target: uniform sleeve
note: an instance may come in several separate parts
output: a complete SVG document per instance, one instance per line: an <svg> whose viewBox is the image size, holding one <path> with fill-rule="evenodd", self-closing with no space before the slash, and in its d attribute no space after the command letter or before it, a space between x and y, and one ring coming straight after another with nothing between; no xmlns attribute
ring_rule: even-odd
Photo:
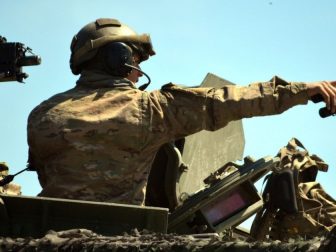
<svg viewBox="0 0 336 252"><path fill-rule="evenodd" d="M182 88L172 84L165 85L160 91L156 91L149 93L149 104L152 108L151 120L153 128L159 127L157 130L173 139L183 137L197 132L203 130L208 130L213 131L225 126L231 121L257 116L261 116L279 114L296 105L308 103L308 97L306 84L301 82L296 82L288 83L278 77L274 77L271 81L267 82L250 84L249 86L239 86L229 85L222 88Z"/></svg>

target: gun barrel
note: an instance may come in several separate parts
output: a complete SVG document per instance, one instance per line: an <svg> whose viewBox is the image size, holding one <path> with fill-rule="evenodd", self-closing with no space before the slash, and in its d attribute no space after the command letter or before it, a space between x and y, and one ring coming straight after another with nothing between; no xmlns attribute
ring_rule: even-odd
<svg viewBox="0 0 336 252"><path fill-rule="evenodd" d="M31 56L26 56L18 60L17 64L19 65L17 66L30 66L37 65L41 64L41 58L39 56L35 55Z"/></svg>

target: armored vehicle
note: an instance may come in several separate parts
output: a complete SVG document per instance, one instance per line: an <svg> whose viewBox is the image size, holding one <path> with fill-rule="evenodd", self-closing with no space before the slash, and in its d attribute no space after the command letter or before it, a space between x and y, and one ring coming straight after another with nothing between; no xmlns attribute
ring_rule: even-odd
<svg viewBox="0 0 336 252"><path fill-rule="evenodd" d="M59 232L76 229L87 229L101 235L109 236L122 235L135 229L164 234L171 233L184 235L189 233L195 237L216 237L215 234L230 231L231 238L235 237L250 238L249 231L237 226L242 222L262 209L267 197L259 195L254 183L275 168L280 158L267 156L256 160L250 157L243 158L244 142L243 126L241 121L236 121L215 132L209 132L203 131L179 140L163 145L158 152L151 168L148 182L145 207L131 205L75 200L60 199L40 197L30 197L18 195L0 194L0 237L31 237L36 238L43 237L50 229ZM7 43L5 38L0 37L0 81L22 81L29 76L21 71L23 66L40 64L41 60L37 55L26 56L27 52L31 53L31 49L27 48L22 43ZM215 87L235 84L209 73L200 85L204 87L210 86ZM0 181L0 187L6 188L15 176L5 174ZM278 180L283 189L294 185L283 183L291 180L286 178L286 180ZM283 196L283 201L293 203L293 189L290 197ZM315 102L321 101L321 97L316 97ZM173 236L176 241L178 236Z"/></svg>

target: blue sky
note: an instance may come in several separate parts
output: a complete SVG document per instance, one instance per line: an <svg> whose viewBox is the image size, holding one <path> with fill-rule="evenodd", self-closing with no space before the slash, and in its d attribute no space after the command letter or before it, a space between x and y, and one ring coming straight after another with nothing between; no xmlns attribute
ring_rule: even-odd
<svg viewBox="0 0 336 252"><path fill-rule="evenodd" d="M191 0L133 1L129 0L117 1L60 0L56 1L46 0L25 1L1 0L0 35L6 37L9 42L22 42L32 48L34 52L42 57L42 65L24 68L30 76L23 85L15 82L0 83L0 140L0 161L6 161L13 173L25 167L27 158L26 125L29 112L38 104L56 93L72 88L78 76L73 76L69 68L70 43L73 35L84 25L100 17L109 17L116 18L127 24L140 33L150 33L157 54L148 61L142 64L142 68L152 79L151 89L158 89L162 85L169 82L192 86L200 84L207 73L211 72L239 85L245 85L251 82L269 80L273 75L277 75L289 81L335 80L336 59L335 41L336 17L335 12L336 2L329 0L265 0ZM243 121L246 141L245 154L258 158L268 155L273 155L294 136L301 140L310 152L318 155L330 165L328 173L319 175L318 179L330 194L336 197L336 187L334 187L336 158L335 151L336 134L334 130L336 125L335 118L319 119L318 110L322 105L309 104L305 106L299 106L281 115L248 119ZM21 184L25 195L35 195L41 190L35 173L29 172L18 176L15 182Z"/></svg>

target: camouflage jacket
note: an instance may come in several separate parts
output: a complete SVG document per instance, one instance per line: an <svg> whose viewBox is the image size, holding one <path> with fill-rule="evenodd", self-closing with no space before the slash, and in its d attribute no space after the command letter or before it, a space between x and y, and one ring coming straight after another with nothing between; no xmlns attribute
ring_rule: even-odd
<svg viewBox="0 0 336 252"><path fill-rule="evenodd" d="M288 83L276 77L269 82L252 84L248 86L227 86L219 89L211 88L182 88L173 84L167 84L160 90L150 92L138 90L132 82L97 73L84 72L74 88L54 96L43 102L31 112L28 121L29 164L36 168L42 188L41 196L136 204L140 205L144 203L147 179L152 162L159 147L163 144L203 130L213 131L225 126L230 121L256 116L278 114L297 104L304 104L309 102L305 83Z"/></svg>

